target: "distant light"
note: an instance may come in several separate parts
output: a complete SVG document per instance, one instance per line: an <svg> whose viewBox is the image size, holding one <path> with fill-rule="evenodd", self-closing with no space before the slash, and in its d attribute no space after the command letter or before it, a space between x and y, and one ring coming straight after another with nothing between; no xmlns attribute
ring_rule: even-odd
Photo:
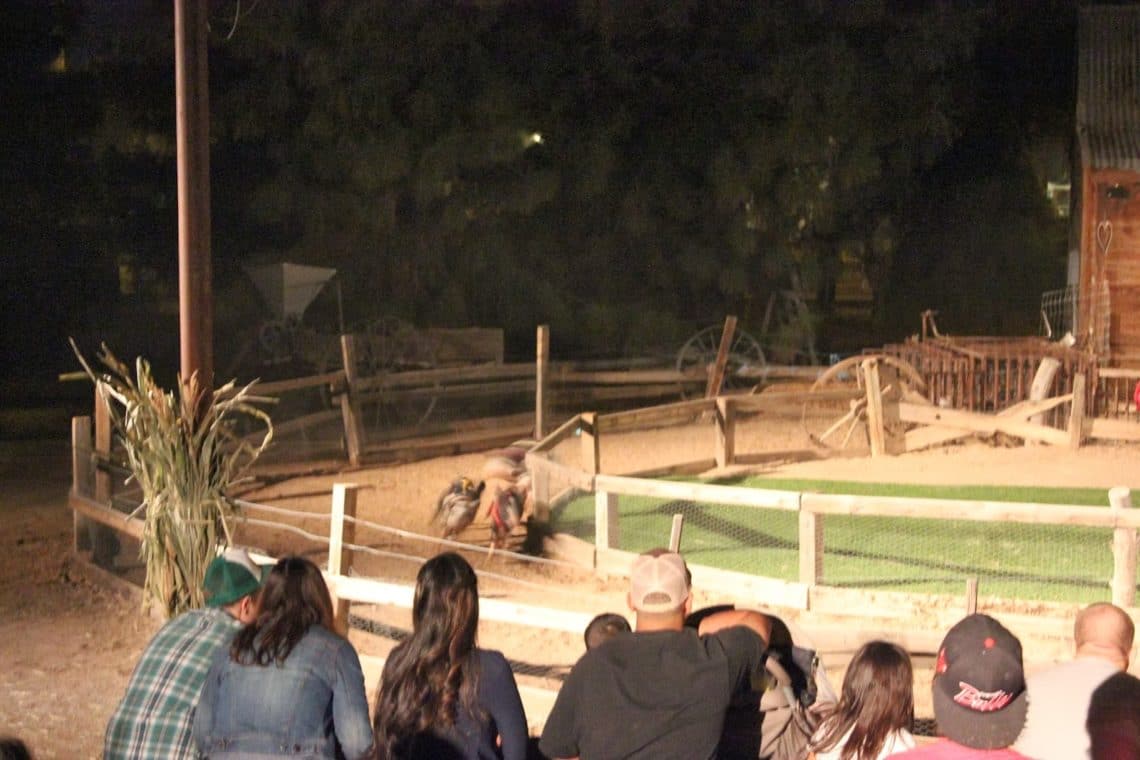
<svg viewBox="0 0 1140 760"><path fill-rule="evenodd" d="M537 132L533 132L523 137L523 147L527 148L534 145L543 143L543 137L541 133Z"/></svg>

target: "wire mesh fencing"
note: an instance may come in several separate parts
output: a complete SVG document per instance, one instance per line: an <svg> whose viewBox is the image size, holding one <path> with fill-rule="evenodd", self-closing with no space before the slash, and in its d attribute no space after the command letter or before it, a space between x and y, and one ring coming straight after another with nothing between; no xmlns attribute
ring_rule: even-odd
<svg viewBox="0 0 1140 760"><path fill-rule="evenodd" d="M804 551L818 552L818 573L810 582L830 587L929 594L961 594L967 580L976 578L981 596L1069 603L1087 603L1109 597L1114 570L1113 528L1074 525L846 514L814 514L819 533L805 533L800 510L718 502L712 499L689 500L620 493L617 498L617 526L608 530L611 547L635 553L668 544L673 515L684 516L681 548L690 563L786 581L802 581ZM596 542L597 505L593 494L585 494L569 502L557 515L556 529Z"/></svg>

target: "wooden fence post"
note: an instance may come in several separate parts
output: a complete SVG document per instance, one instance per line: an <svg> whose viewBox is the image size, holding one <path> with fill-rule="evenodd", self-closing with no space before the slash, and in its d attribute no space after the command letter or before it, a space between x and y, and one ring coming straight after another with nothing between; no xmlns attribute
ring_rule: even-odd
<svg viewBox="0 0 1140 760"><path fill-rule="evenodd" d="M338 483L333 485L329 540L328 573L334 576L347 576L353 564L353 554L348 545L355 543L357 493L359 485ZM347 635L350 601L339 598L334 592L334 623L337 630L343 635Z"/></svg>
<svg viewBox="0 0 1140 760"><path fill-rule="evenodd" d="M580 416L580 434L583 469L590 475L597 475L600 471L600 458L599 441L596 428L597 414L593 412L582 412Z"/></svg>
<svg viewBox="0 0 1140 760"><path fill-rule="evenodd" d="M866 413L871 452L871 457L878 457L887 453L885 438L885 427L882 392L879 380L878 363L876 359L866 359L861 364L866 389L867 407Z"/></svg>
<svg viewBox="0 0 1140 760"><path fill-rule="evenodd" d="M534 435L536 440L542 440L545 435L546 424L549 417L549 389L548 385L549 351L549 325L539 325L537 329L536 342L536 375L535 424Z"/></svg>
<svg viewBox="0 0 1140 760"><path fill-rule="evenodd" d="M969 577L966 582L966 615L972 615L977 612L978 604L978 594L979 582L977 577Z"/></svg>
<svg viewBox="0 0 1140 760"><path fill-rule="evenodd" d="M618 495L600 490L595 493L595 544L596 550L620 548L620 532L618 514Z"/></svg>
<svg viewBox="0 0 1140 760"><path fill-rule="evenodd" d="M713 369L707 379L705 398L712 398L718 396L722 388L733 339L736 331L737 317L729 314L726 319Z"/></svg>
<svg viewBox="0 0 1140 760"><path fill-rule="evenodd" d="M823 533L823 515L811 511L804 502L803 496L801 493L798 516L799 520L799 581L810 588L818 585L822 577L823 571L824 538Z"/></svg>
<svg viewBox="0 0 1140 760"><path fill-rule="evenodd" d="M96 389L95 397L94 446L92 453L95 464L95 489L94 498L101 503L110 505L113 485L111 475L107 467L110 462L112 439L112 430L109 409L105 400Z"/></svg>
<svg viewBox="0 0 1140 760"><path fill-rule="evenodd" d="M94 446L92 454L92 461L95 467L94 482L94 499L102 504L112 507L113 495L113 480L110 469L113 432L108 402L95 387L94 420ZM114 529L92 520L87 520L86 525L93 562L107 568L112 567L120 549L120 543Z"/></svg>
<svg viewBox="0 0 1140 760"><path fill-rule="evenodd" d="M1114 568L1112 582L1112 593L1113 603L1120 607L1127 608L1133 607L1135 602L1137 555L1137 538L1135 528L1118 527L1114 529L1113 544ZM1126 487L1113 487L1108 493L1111 509L1115 512L1122 512L1132 508L1130 489Z"/></svg>
<svg viewBox="0 0 1140 760"><path fill-rule="evenodd" d="M718 396L716 400L717 413L716 418L716 447L715 456L718 467L723 468L734 463L735 455L735 436L736 406L729 397Z"/></svg>
<svg viewBox="0 0 1140 760"><path fill-rule="evenodd" d="M1076 373L1073 378L1073 396L1068 427L1069 439L1069 447L1074 450L1079 449L1082 443L1085 412L1086 382L1084 373Z"/></svg>
<svg viewBox="0 0 1140 760"><path fill-rule="evenodd" d="M670 551L679 553L684 519L684 515L680 513L673 515L669 542L668 547Z"/></svg>
<svg viewBox="0 0 1140 760"><path fill-rule="evenodd" d="M550 472L545 466L532 467L528 465L530 473L535 505L535 518L541 522L548 523L550 519Z"/></svg>
<svg viewBox="0 0 1140 760"><path fill-rule="evenodd" d="M353 387L357 380L354 338L352 334L340 335L343 366L345 375L346 387L340 397L340 404L345 433L346 446L350 464L354 466L359 465L363 438L363 433L360 414L354 399L354 392Z"/></svg>
<svg viewBox="0 0 1140 760"><path fill-rule="evenodd" d="M72 482L71 489L74 494L88 497L92 497L92 473L91 469L92 429L91 416L76 416L71 421L72 471ZM81 515L78 511L73 511L73 552L91 549L91 542L88 525L89 520Z"/></svg>

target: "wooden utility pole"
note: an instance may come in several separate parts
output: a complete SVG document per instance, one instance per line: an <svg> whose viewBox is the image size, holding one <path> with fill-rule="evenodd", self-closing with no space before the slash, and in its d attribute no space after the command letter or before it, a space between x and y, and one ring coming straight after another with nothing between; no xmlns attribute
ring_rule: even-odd
<svg viewBox="0 0 1140 760"><path fill-rule="evenodd" d="M181 375L186 382L196 372L206 399L213 387L211 227L210 220L208 65L207 56L207 0L174 0L175 42L177 176L178 218L180 343Z"/></svg>

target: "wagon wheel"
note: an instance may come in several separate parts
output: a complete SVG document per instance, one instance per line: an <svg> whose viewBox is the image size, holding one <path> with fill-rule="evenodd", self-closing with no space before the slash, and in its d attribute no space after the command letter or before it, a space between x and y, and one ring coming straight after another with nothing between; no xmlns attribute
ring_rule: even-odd
<svg viewBox="0 0 1140 760"><path fill-rule="evenodd" d="M894 393L906 399L920 398L926 385L921 375L908 362L883 354L866 354L849 357L833 365L820 375L810 388L802 409L801 423L810 440L816 445L833 450L845 450L851 445L858 431L861 445L869 445L869 435L867 427L867 397L861 365L867 359L877 359L880 365L892 369L893 378L883 382L883 395ZM843 393L845 388L851 392Z"/></svg>
<svg viewBox="0 0 1140 760"><path fill-rule="evenodd" d="M737 376L739 370L749 368L764 368L767 364L765 353L757 340L743 330L736 329L729 352L723 388L727 389L751 387L756 384L754 380ZM718 355L723 328L719 324L701 329L689 338L678 352L675 365L678 372L684 373L691 370L695 367L706 368L715 363ZM683 391L682 396L688 395Z"/></svg>
<svg viewBox="0 0 1140 760"><path fill-rule="evenodd" d="M433 345L430 340L411 325L395 317L380 317L355 333L355 369L360 378L369 378L386 374L432 369L436 364ZM361 412L367 422L381 431L422 426L434 411L437 403L436 386L396 389L389 393L371 393L362 400ZM332 372L342 367L340 340L331 340L326 348L321 365L321 372Z"/></svg>

